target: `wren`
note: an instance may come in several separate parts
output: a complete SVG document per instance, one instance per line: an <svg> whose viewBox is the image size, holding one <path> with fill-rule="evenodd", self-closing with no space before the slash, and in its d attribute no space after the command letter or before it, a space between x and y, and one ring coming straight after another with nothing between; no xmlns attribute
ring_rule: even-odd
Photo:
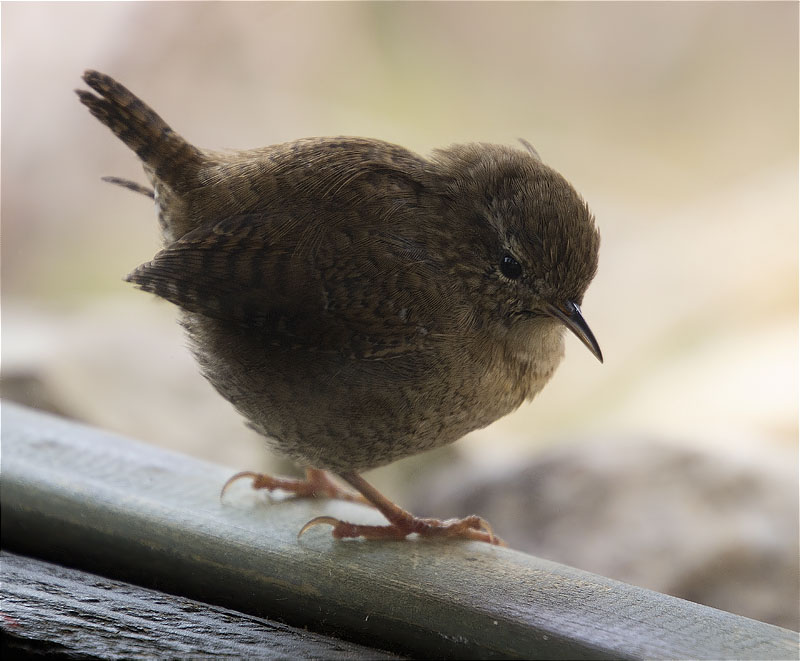
<svg viewBox="0 0 800 661"><path fill-rule="evenodd" d="M373 504L388 520L387 526L365 526L320 516L301 529L330 523L335 538L401 539L410 534L500 542L480 516L445 521L417 518L382 496L358 473L451 442L506 415L539 393L564 356L563 328L571 330L601 362L602 353L579 307L598 266L599 234L588 206L563 176L544 164L528 142L521 149L482 143L455 145L422 157L389 142L355 137L309 138L252 150L223 152L197 148L175 133L151 108L109 76L88 70L82 78L93 91L76 90L81 102L140 158L153 189L120 178L108 180L154 197L164 248L126 277L129 282L177 305L201 372L273 448L307 469L305 480L282 479L245 471L230 478L252 478L254 488L285 489L301 496L337 497ZM338 485L325 471L338 475L359 492Z"/></svg>

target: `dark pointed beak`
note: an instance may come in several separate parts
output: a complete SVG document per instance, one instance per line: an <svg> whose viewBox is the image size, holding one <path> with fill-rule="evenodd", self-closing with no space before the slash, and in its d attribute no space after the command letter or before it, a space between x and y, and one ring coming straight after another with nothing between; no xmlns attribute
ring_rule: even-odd
<svg viewBox="0 0 800 661"><path fill-rule="evenodd" d="M601 350L591 330L585 320L578 305L570 301L568 301L563 304L558 306L554 305L548 305L545 310L552 316L559 320L574 334L579 338L600 362L604 362Z"/></svg>

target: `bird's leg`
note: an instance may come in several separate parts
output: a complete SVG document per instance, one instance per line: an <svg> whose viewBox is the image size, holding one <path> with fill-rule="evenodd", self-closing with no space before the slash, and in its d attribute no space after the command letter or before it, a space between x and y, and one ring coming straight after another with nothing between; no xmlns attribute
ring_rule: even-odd
<svg viewBox="0 0 800 661"><path fill-rule="evenodd" d="M232 483L241 479L251 478L253 489L281 490L303 498L330 498L371 505L373 504L359 493L355 493L337 484L325 471L307 467L305 479L285 478L274 477L264 474L247 471L238 473L230 478L222 488L221 497Z"/></svg>
<svg viewBox="0 0 800 661"><path fill-rule="evenodd" d="M333 527L332 533L334 538L352 538L363 537L367 539L404 539L408 534L416 533L422 537L435 537L463 538L505 546L504 541L494 535L487 521L475 515L460 519L442 520L416 517L390 501L355 472L340 473L340 477L359 491L369 503L376 507L388 520L390 525L382 526L353 524L328 516L317 517L308 522L301 530L298 537L315 525L328 524Z"/></svg>

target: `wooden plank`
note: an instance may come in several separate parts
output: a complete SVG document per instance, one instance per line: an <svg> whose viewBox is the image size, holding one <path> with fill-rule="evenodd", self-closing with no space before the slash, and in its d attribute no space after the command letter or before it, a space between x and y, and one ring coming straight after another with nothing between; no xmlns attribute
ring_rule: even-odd
<svg viewBox="0 0 800 661"><path fill-rule="evenodd" d="M67 568L3 551L0 555L2 614L1 624L5 638L3 645L5 652L92 656L99 658L183 658L196 655L268 659L393 659L399 657L241 613Z"/></svg>
<svg viewBox="0 0 800 661"><path fill-rule="evenodd" d="M4 547L243 612L338 635L363 644L422 657L467 658L622 658L797 659L798 639L794 632L580 571L510 550L473 542L393 542L333 541L326 527L314 528L298 541L296 533L309 518L325 513L367 523L379 522L376 512L350 503L301 501L269 502L242 485L221 502L218 490L232 470L142 444L4 402L2 410L2 530Z"/></svg>

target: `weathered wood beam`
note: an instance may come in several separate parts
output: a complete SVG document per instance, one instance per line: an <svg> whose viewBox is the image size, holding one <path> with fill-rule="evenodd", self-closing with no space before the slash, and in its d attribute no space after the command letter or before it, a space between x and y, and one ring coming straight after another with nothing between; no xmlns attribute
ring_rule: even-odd
<svg viewBox="0 0 800 661"><path fill-rule="evenodd" d="M4 402L2 408L2 535L5 548L197 600L339 636L366 645L417 656L454 658L797 659L798 639L794 632L619 582L509 550L475 542L393 542L333 541L326 526L315 527L298 541L297 530L314 515L329 514L372 524L380 519L374 511L350 503L302 501L268 502L242 485L220 501L219 489L232 470L146 445Z"/></svg>
<svg viewBox="0 0 800 661"><path fill-rule="evenodd" d="M223 608L105 578L77 570L2 551L0 555L0 601L2 608L3 650L16 658L26 653L36 656L61 656L127 659L136 658L173 659L202 656L221 656L244 659L318 659L322 660L397 659L393 655Z"/></svg>

